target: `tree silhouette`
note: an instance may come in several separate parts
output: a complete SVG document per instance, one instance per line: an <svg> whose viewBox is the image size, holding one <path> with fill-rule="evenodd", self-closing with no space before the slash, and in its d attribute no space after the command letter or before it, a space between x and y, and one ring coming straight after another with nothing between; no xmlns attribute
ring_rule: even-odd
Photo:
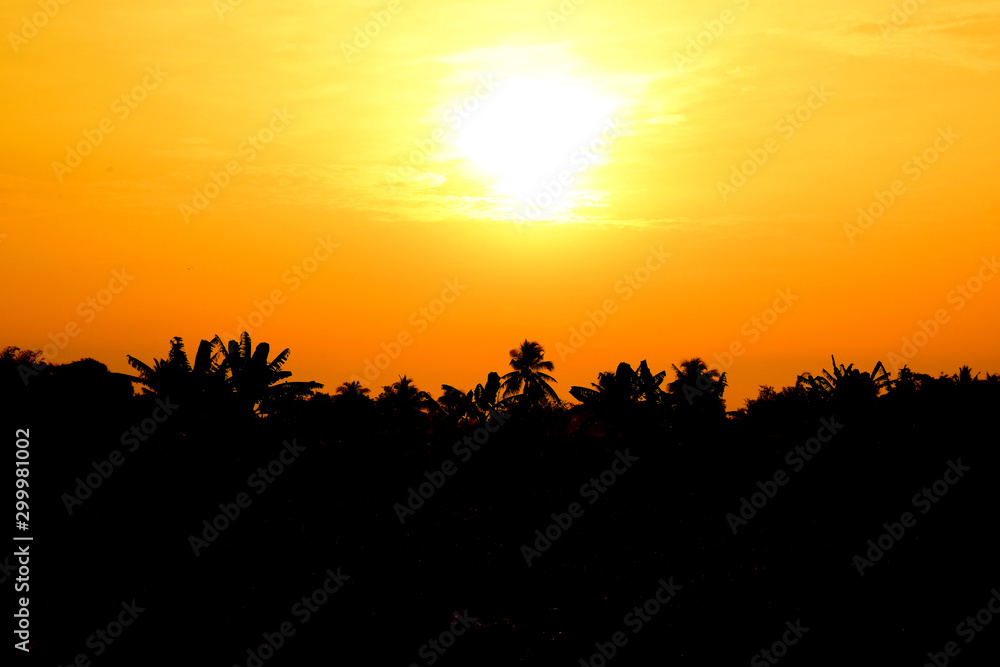
<svg viewBox="0 0 1000 667"><path fill-rule="evenodd" d="M47 374L48 365L42 360L42 351L25 349L14 346L8 346L0 350L0 398L9 398L16 392L28 384L32 379L42 374Z"/></svg>
<svg viewBox="0 0 1000 667"><path fill-rule="evenodd" d="M343 382L336 390L336 394L342 396L364 396L369 394L370 390L362 385L359 381Z"/></svg>
<svg viewBox="0 0 1000 667"><path fill-rule="evenodd" d="M0 362L6 362L18 364L24 363L36 365L41 362L42 352L41 350L22 349L15 346L8 346L0 350Z"/></svg>
<svg viewBox="0 0 1000 667"><path fill-rule="evenodd" d="M322 420L322 428L331 440L358 438L365 433L371 434L374 429L376 413L375 401L369 396L370 390L357 381L343 382L336 390L334 395L317 393L309 400L325 419Z"/></svg>
<svg viewBox="0 0 1000 667"><path fill-rule="evenodd" d="M888 386L889 396L907 398L914 396L924 382L930 381L933 382L933 377L924 374L914 373L906 364L897 371L897 376L895 380L891 380Z"/></svg>
<svg viewBox="0 0 1000 667"><path fill-rule="evenodd" d="M129 365L138 371L138 377L133 377L134 381L142 385L144 394L153 394L163 397L169 397L183 405L210 401L210 395L216 398L223 386L224 379L214 355L210 341L202 340L197 351L194 366L190 363L181 337L175 337L170 340L171 348L166 359L155 359L152 367L131 355L126 355Z"/></svg>
<svg viewBox="0 0 1000 667"><path fill-rule="evenodd" d="M635 374L627 363L622 362L616 372L599 372L597 383L591 383L591 388L572 386L569 391L570 395L582 404L573 410L585 414L580 426L586 432L591 425L599 425L606 434L619 434L628 418L635 393L632 379L626 376Z"/></svg>
<svg viewBox="0 0 1000 667"><path fill-rule="evenodd" d="M511 350L509 364L513 370L502 377L503 397L505 399L519 394L528 404L539 405L548 402L559 403L558 396L548 383L557 381L543 371L551 371L555 368L552 362L544 360L544 350L539 343L525 339L519 348Z"/></svg>
<svg viewBox="0 0 1000 667"><path fill-rule="evenodd" d="M667 394L659 387L667 375L665 370L653 375L649 369L646 360L643 360L638 367L636 374L636 387L638 398L644 405L652 407L664 404L667 400Z"/></svg>
<svg viewBox="0 0 1000 667"><path fill-rule="evenodd" d="M220 372L225 374L239 405L252 414L264 415L279 402L308 396L315 389L322 388L323 384L313 381L276 383L291 376L291 372L281 369L291 353L287 347L272 360L268 361L270 345L263 341L253 350L249 333L244 331L239 342L232 340L226 346L217 334L212 343L218 346L221 360L218 366Z"/></svg>
<svg viewBox="0 0 1000 667"><path fill-rule="evenodd" d="M428 414L436 405L432 397L425 391L419 390L413 383L412 379L402 375L396 383L384 386L382 391L375 401L386 423L395 426L398 431L404 432L421 433L427 430L429 423L429 418Z"/></svg>
<svg viewBox="0 0 1000 667"><path fill-rule="evenodd" d="M930 608L968 608L968 594L996 570L976 504L989 499L1000 463L994 416L1000 404L1000 377L963 366L930 377L904 367L890 380L880 363L867 374L850 365L787 378L795 387L765 386L739 415L725 415L726 374L695 357L653 373L645 361L594 369L591 385L566 387L577 406L556 405L542 388L552 373L539 345L527 342L511 355L510 374L482 374L482 384L443 384L435 402L406 374L370 391L359 382L332 383L330 394L286 391L288 350L274 357L243 334L237 342L203 341L196 356L175 336L164 359L128 359L134 378L117 375L92 358L48 367L28 384L21 381L16 365L40 359L17 348L0 349L0 386L11 393L0 405L33 439L31 451L72 515L47 537L63 552L105 533L109 519L129 528L107 538L116 554L86 548L48 575L73 599L99 598L110 605L131 591L106 590L109 575L141 584L157 554L193 561L184 544L207 557L144 589L176 617L193 595L220 612L202 622L222 639L218 661L242 647L243 627L273 627L273 609L287 609L289 589L310 591L341 561L348 573L345 608L357 599L393 600L393 617L441 617L472 592L479 601L478 635L467 648L483 662L552 664L565 657L565 645L550 640L571 631L600 637L607 627L598 599L628 601L638 594L632 571L648 581L661 575L664 562L676 562L705 584L678 596L673 632L650 633L647 656L674 655L711 642L723 622L738 635L717 661L736 660L786 619L789 608L830 604L832 589L852 590L847 603L831 612L833 651L868 618L865 609L904 611L917 596ZM944 473L950 496L931 510L948 531L907 536L892 563L869 558L871 545L894 533L900 503ZM392 633L365 613L316 618L317 641L338 628L395 656L405 655L425 637L422 626ZM941 568L960 573L960 586L931 587L914 595L912 581ZM909 634L939 632L940 619L911 613ZM743 511L782 484L779 472L792 481L761 514ZM246 587L267 569L289 573L286 585ZM844 662L884 633L874 626L844 651ZM575 500L592 501L601 503L566 531ZM266 488L266 495L233 523L237 504ZM885 586L857 586L858 575L872 567ZM53 653L68 655L80 640L71 632ZM176 414L153 407L166 396L183 404ZM884 653L904 646L899 633L888 633ZM492 429L480 420L492 411L500 418ZM565 429L568 414L587 428ZM154 641L170 642L168 627ZM75 495L87 503L78 514Z"/></svg>
<svg viewBox="0 0 1000 667"><path fill-rule="evenodd" d="M808 373L798 376L797 381L803 384L809 394L838 403L851 406L873 401L884 390L889 389L892 385L892 380L880 360L870 373L853 368L853 363L847 366L842 364L838 367L832 354L833 374L824 368L822 376L813 376Z"/></svg>
<svg viewBox="0 0 1000 667"><path fill-rule="evenodd" d="M582 403L574 410L585 414L580 427L584 429L593 424L601 424L609 434L620 434L625 432L640 419L654 417L658 414L660 407L665 404L665 394L659 387L666 375L665 370L653 375L648 368L645 359L640 364L638 372L625 362L620 363L615 372L600 372L597 383L592 383L591 388L572 386L569 393Z"/></svg>
<svg viewBox="0 0 1000 667"><path fill-rule="evenodd" d="M721 402L724 391L728 383L726 373L720 374L717 370L708 368L704 361L696 357L681 362L681 366L672 365L675 375L675 380L668 385L670 392L676 396L682 397L687 404L692 404L697 400L707 396L715 399Z"/></svg>
<svg viewBox="0 0 1000 667"><path fill-rule="evenodd" d="M472 390L465 392L447 384L442 384L442 395L436 400L436 415L441 425L446 428L459 428L467 426L473 422L478 421L481 413L475 401L475 392Z"/></svg>
<svg viewBox="0 0 1000 667"><path fill-rule="evenodd" d="M959 368L959 373L952 376L953 379L960 388L966 388L972 385L973 383L978 382L978 373L973 377L971 367L964 365Z"/></svg>
<svg viewBox="0 0 1000 667"><path fill-rule="evenodd" d="M486 385L478 384L474 390L474 400L477 406L483 414L488 414L497 407L499 393L502 385L502 381L498 373L491 371L488 375Z"/></svg>
<svg viewBox="0 0 1000 667"><path fill-rule="evenodd" d="M672 401L674 426L683 431L693 428L698 424L711 424L724 420L726 412L723 395L727 384L727 376L724 372L720 374L716 369L709 369L702 359L696 357L681 362L680 367L672 365L676 377L668 386Z"/></svg>
<svg viewBox="0 0 1000 667"><path fill-rule="evenodd" d="M489 416L491 412L497 408L497 398L501 384L500 376L494 372L490 372L485 387L481 382L472 390L465 392L450 385L443 384L441 397L436 402L440 417L444 425L451 427L462 427L477 423Z"/></svg>

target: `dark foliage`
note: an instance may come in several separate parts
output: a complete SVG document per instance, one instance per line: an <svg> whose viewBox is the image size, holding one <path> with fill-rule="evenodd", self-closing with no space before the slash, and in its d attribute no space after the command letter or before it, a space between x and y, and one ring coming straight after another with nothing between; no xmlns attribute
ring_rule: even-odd
<svg viewBox="0 0 1000 667"><path fill-rule="evenodd" d="M784 660L788 664L922 664L955 636L955 623L982 608L998 583L995 550L999 378L962 368L952 378L840 365L781 389L766 387L742 409L725 412L726 378L695 358L656 373L643 362L599 373L591 388L572 387L573 406L559 401L541 345L527 341L511 353L511 371L468 390L445 385L437 400L404 375L373 397L358 383L344 383L331 394L315 392L321 384L287 382L288 349L270 360L266 343L253 350L248 336L238 342L202 341L192 365L176 337L167 357L148 365L129 356L136 377L115 374L93 359L49 367L33 353L7 347L0 355L0 387L6 429L30 428L33 542L32 618L36 649L52 664L70 664L79 652L105 664L177 663L247 665L247 652L289 620L297 630L264 665L352 663L429 665L419 648L451 626L453 612L467 609L476 622L435 665L579 665L620 630L629 639L608 665L743 664L780 638L788 620L811 628ZM86 644L88 636L114 619L120 602L134 600L147 610L99 659ZM860 576L855 559L907 510L917 523ZM291 609L339 567L351 579L303 624ZM623 617L654 595L662 577L684 587L635 634ZM243 492L252 500L196 557L190 541ZM584 512L527 565L523 550L575 501ZM971 469L922 514L912 500L959 460ZM987 627L973 645L961 644L963 664L988 664L1000 644L1000 627ZM731 516L779 471L789 479L733 533ZM80 503L66 500L116 449L124 460ZM296 458L267 470L292 441L301 449ZM625 452L636 459L625 471L602 475ZM420 507L403 509L415 493Z"/></svg>

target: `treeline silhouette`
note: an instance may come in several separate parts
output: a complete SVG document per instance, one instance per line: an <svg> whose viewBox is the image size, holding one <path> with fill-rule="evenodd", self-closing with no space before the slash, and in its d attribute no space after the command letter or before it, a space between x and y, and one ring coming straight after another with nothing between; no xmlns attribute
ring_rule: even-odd
<svg viewBox="0 0 1000 667"><path fill-rule="evenodd" d="M954 637L955 622L981 608L998 580L994 550L1000 377L962 367L953 375L929 376L902 367L893 378L880 363L871 372L840 364L780 389L765 387L741 409L726 411L727 377L695 357L656 373L643 361L599 373L591 387L570 387L568 403L555 392L554 366L539 343L525 340L509 353L507 373L489 372L474 389L443 385L436 398L402 374L375 396L358 382L345 382L328 394L319 383L289 381L288 348L276 354L244 333L239 341L201 340L192 362L180 337L172 339L167 357L146 362L127 356L133 374L113 373L93 358L52 366L36 351L9 347L0 352L0 383L7 427L32 429L32 519L42 535L36 645L60 665L89 650L85 639L130 599L149 610L100 659L108 664L136 664L153 646L181 655L197 644L197 662L248 665L249 655L291 615L294 603L321 585L329 567L351 578L262 664L310 664L316 654L343 661L357 649L376 664L431 664L421 648L450 627L457 610L477 619L434 664L604 664L590 658L620 630L629 641L615 650L614 664L711 663L748 660L780 638L788 620L811 628L785 661L818 665L834 660L920 664ZM684 587L635 634L622 620L669 579ZM860 575L856 558L909 509L918 521ZM959 459L971 469L922 515L910 501ZM210 540L204 529L242 492L253 501ZM987 656L1000 644L1000 626L962 652ZM548 530L574 501L583 509L567 528ZM624 473L612 464L626 455L635 459Z"/></svg>

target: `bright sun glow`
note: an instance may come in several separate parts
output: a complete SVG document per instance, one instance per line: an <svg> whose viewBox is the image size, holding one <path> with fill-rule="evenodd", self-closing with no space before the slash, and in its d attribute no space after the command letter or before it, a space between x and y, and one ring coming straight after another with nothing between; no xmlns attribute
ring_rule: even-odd
<svg viewBox="0 0 1000 667"><path fill-rule="evenodd" d="M564 170L579 171L598 159L598 154L588 149L606 127L615 109L613 101L594 92L583 83L565 79L542 79L512 78L500 83L494 93L484 101L482 107L461 127L457 142L458 150L480 170L500 178L494 189L501 193L523 196L537 189L543 181Z"/></svg>

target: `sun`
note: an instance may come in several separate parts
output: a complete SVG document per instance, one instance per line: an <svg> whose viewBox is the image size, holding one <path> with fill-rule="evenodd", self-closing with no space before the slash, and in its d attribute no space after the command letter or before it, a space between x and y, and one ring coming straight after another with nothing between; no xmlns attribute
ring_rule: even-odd
<svg viewBox="0 0 1000 667"><path fill-rule="evenodd" d="M497 192L523 197L538 189L548 179L563 171L578 172L600 159L597 149L617 107L612 98L598 93L585 82L566 78L537 78L515 77L497 83L495 90L459 129L456 146L460 154L476 168L496 181L493 186Z"/></svg>

